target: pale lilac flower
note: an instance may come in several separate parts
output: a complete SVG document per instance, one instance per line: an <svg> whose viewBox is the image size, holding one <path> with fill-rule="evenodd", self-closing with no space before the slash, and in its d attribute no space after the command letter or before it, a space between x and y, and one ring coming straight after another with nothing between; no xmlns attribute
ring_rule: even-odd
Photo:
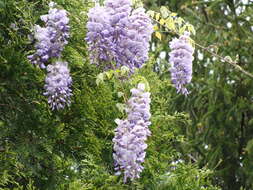
<svg viewBox="0 0 253 190"><path fill-rule="evenodd" d="M125 30L125 27L128 26L129 22L128 18L130 15L132 9L131 6L131 0L105 0L104 5L105 8L108 13L109 13L110 17L109 16L110 23L114 29L114 36L116 41L118 37L117 35L121 35L123 31L121 30Z"/></svg>
<svg viewBox="0 0 253 190"><path fill-rule="evenodd" d="M190 43L189 42L189 33L185 33L185 34L181 36L177 39L173 39L170 43L170 44L171 51L169 55L170 56L169 61L172 65L171 69L170 70L171 74L172 82L176 88L178 93L181 93L185 95L189 94L188 90L186 89L186 85L191 82L192 76L192 62L194 58L193 56L194 50Z"/></svg>
<svg viewBox="0 0 253 190"><path fill-rule="evenodd" d="M72 95L72 91L70 88L72 83L72 79L70 75L68 67L68 63L66 62L57 61L57 62L52 65L48 65L47 68L47 76L45 80L46 84L45 85L45 91L44 95L48 97L48 102L52 110L58 109L56 110L62 109L67 105L69 106L71 102L70 103L70 98Z"/></svg>
<svg viewBox="0 0 253 190"><path fill-rule="evenodd" d="M142 66L148 59L149 43L151 39L151 36L153 32L153 26L151 20L145 12L145 8L140 8L133 10L131 15L129 18L129 23L127 27L127 35L120 41L119 46L121 48L123 56L119 56L119 61L122 65L126 65L130 67L131 68L141 68Z"/></svg>
<svg viewBox="0 0 253 190"><path fill-rule="evenodd" d="M145 84L139 84L138 87L131 90L132 96L129 100L127 104L126 112L128 115L127 119L123 120L117 119L115 121L118 126L115 131L115 136L113 140L114 144L114 152L113 156L115 164L116 175L124 174L124 181L125 183L129 177L132 181L133 180L140 177L140 174L144 168L141 164L143 163L146 155L145 149L147 148L147 144L144 142L148 139L146 138L152 134L148 128L151 123L149 120L151 116L150 111L150 93L145 92Z"/></svg>
<svg viewBox="0 0 253 190"><path fill-rule="evenodd" d="M89 20L87 24L88 31L86 39L89 45L89 49L91 58L91 62L101 66L105 69L115 69L124 66L129 67L133 72L135 68L139 68L147 61L148 57L149 42L153 31L151 20L145 12L143 8L132 10L131 5L131 0L106 0L103 6L97 6L91 9L88 15L89 16Z"/></svg>
<svg viewBox="0 0 253 190"><path fill-rule="evenodd" d="M113 29L110 24L109 17L109 15L105 8L98 5L88 11L88 15L89 19L87 23L87 28L88 30L86 38L87 42L89 46L90 55L90 59L92 64L100 65L103 63L112 61L114 56L113 54L114 50L113 51L114 46L112 36Z"/></svg>
<svg viewBox="0 0 253 190"><path fill-rule="evenodd" d="M49 4L50 8L49 12L47 15L43 15L41 16L41 20L45 22L45 27L41 27L37 25L35 27L35 35L36 45L35 43L36 52L32 55L28 56L28 58L31 62L33 64L38 65L42 68L43 68L47 67L45 65L51 57L52 58L58 58L60 57L64 47L68 42L67 40L69 37L69 25L68 27L69 20L67 16L67 12L65 10L61 10L54 8L56 4L52 2Z"/></svg>

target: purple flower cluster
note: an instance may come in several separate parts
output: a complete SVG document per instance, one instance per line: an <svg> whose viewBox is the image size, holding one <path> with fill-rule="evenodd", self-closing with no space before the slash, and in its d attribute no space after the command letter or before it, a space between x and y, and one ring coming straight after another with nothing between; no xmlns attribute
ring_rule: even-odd
<svg viewBox="0 0 253 190"><path fill-rule="evenodd" d="M68 63L66 62L57 61L57 62L52 65L48 65L47 68L47 72L48 72L47 76L45 80L46 83L44 89L45 87L46 92L43 94L48 97L48 102L52 110L58 109L56 110L62 109L67 105L69 106L71 102L70 103L70 98L72 95L72 91L70 88L72 83L72 79L70 75L68 67Z"/></svg>
<svg viewBox="0 0 253 190"><path fill-rule="evenodd" d="M50 58L58 58L61 56L61 52L63 51L64 46L68 43L67 40L69 37L69 25L68 27L69 20L67 16L67 12L64 10L59 10L55 8L54 8L56 4L52 2L49 5L50 9L48 14L47 15L43 15L41 16L41 20L45 23L45 27L41 27L37 25L35 27L35 38L37 41L35 45L36 51L33 55L28 56L28 58L31 62L33 64L38 65L42 68L46 68L45 63L47 63Z"/></svg>
<svg viewBox="0 0 253 190"><path fill-rule="evenodd" d="M123 46L127 47L129 51L129 54L126 50L125 55L129 61L130 67L135 67L139 68L148 60L149 42L151 40L151 36L153 32L153 26L151 22L151 19L146 15L145 10L146 9L140 8L139 8L132 11L132 15L129 17L130 23L127 30L128 43L124 45L124 39L123 42ZM121 62L124 63L124 60Z"/></svg>
<svg viewBox="0 0 253 190"><path fill-rule="evenodd" d="M110 17L107 18L110 20L111 27L115 27L113 33L118 34L116 33L120 34L120 33L123 28L123 31L128 24L129 24L128 19L129 15L130 17L131 9L131 0L105 0L104 6L107 12L109 13ZM114 37L116 37L115 35Z"/></svg>
<svg viewBox="0 0 253 190"><path fill-rule="evenodd" d="M191 82L192 76L192 62L194 59L193 55L194 51L194 50L190 43L189 42L189 33L185 33L185 34L181 36L177 39L173 39L170 43L170 47L172 51L170 52L169 57L170 55L169 61L172 65L171 69L170 70L171 74L172 82L176 88L178 93L181 93L185 95L189 94L189 93L185 86L189 83Z"/></svg>
<svg viewBox="0 0 253 190"><path fill-rule="evenodd" d="M128 66L132 71L136 68L140 68L148 59L149 42L153 31L153 27L150 19L143 8L139 8L135 10L132 10L131 5L131 0L106 0L103 6L97 6L91 9L88 14L89 19L87 25L88 32L86 38L89 47L91 63L101 66L105 69L114 69L123 66Z"/></svg>
<svg viewBox="0 0 253 190"><path fill-rule="evenodd" d="M93 7L95 8L90 9L88 14L89 20L87 24L88 31L86 39L89 46L89 51L91 52L90 57L91 63L98 65L102 62L111 62L114 56L112 53L113 53L113 45L112 41L113 41L111 34L113 30L108 19L109 15L105 8L100 6Z"/></svg>
<svg viewBox="0 0 253 190"><path fill-rule="evenodd" d="M72 83L72 79L69 71L67 62L57 61L49 65L50 58L60 58L64 47L68 43L67 39L69 38L69 31L70 27L68 26L69 20L67 16L67 12L64 10L55 9L56 3L52 2L48 4L50 8L48 14L40 16L41 20L45 23L45 27L35 26L35 38L37 41L35 45L36 51L33 55L28 56L28 58L32 64L39 65L42 69L46 68L47 72L44 89L45 89L44 95L48 97L48 102L52 110L58 109L63 109L66 105L70 105L70 98L72 95L72 91L70 88ZM49 64L46 66L45 64Z"/></svg>
<svg viewBox="0 0 253 190"><path fill-rule="evenodd" d="M124 181L125 183L129 177L132 181L133 180L140 177L140 174L144 168L141 164L143 163L145 158L147 145L145 142L147 139L147 137L151 135L151 133L148 127L151 123L149 120L151 116L150 111L150 93L145 92L145 84L139 83L137 88L131 89L132 96L129 100L127 104L126 112L128 115L127 119L123 120L117 119L115 121L118 126L115 131L115 136L113 140L114 144L114 152L113 156L115 163L115 170L117 171L116 175L120 175L123 171L124 177Z"/></svg>

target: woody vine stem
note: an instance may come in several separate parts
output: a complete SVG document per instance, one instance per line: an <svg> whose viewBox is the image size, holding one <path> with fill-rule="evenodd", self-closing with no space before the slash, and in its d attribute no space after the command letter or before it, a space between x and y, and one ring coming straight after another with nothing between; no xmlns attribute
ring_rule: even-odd
<svg viewBox="0 0 253 190"><path fill-rule="evenodd" d="M220 56L219 54L215 53L208 48L197 43L193 40L192 39L192 43L193 43L198 47L206 51L223 62L225 62L233 66L233 67L249 77L253 79L253 74L252 74L249 72L245 70L240 66L238 65L236 61L229 60L228 58ZM167 29L169 30L167 31L161 31L164 33L172 33L177 35L180 36L180 34L176 32L171 30L166 26L160 23L156 20L152 18L151 18L153 21Z"/></svg>

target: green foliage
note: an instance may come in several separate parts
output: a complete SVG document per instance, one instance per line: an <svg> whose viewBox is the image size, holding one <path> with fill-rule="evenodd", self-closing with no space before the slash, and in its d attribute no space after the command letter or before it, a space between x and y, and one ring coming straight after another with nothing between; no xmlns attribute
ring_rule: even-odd
<svg viewBox="0 0 253 190"><path fill-rule="evenodd" d="M160 181L158 184L157 189L162 190L168 190L166 189L175 190L187 190L191 189L198 190L217 190L220 188L210 186L211 182L206 178L212 173L208 170L204 169L200 170L190 165L180 164L182 163L179 164L174 165L176 166L171 165L172 171L173 172L169 172L161 177Z"/></svg>
<svg viewBox="0 0 253 190"><path fill-rule="evenodd" d="M193 25L192 25L188 23L182 18L176 15L178 14L174 12L172 12L166 7L161 5L160 12L156 12L152 10L150 10L147 12L152 19L158 23L154 26L155 32L155 36L160 40L162 40L162 36L161 32L168 32L174 34L180 35L184 34L185 31L189 32L194 35L196 34L196 32Z"/></svg>
<svg viewBox="0 0 253 190"><path fill-rule="evenodd" d="M244 128L251 125L249 103L247 91L252 85L250 80L246 79L242 81L245 87L234 84L228 84L225 79L227 75L238 82L242 79L238 75L228 74L228 68L217 62L204 68L203 62L197 61L192 95L186 98L175 94L174 88L171 84L167 70L168 63L162 71L156 63L160 50L166 50L169 37L163 41L167 44L156 45L156 50L150 54L150 61L140 70L128 80L127 70L123 75L124 82L120 82L122 70L117 74L108 72L104 73L89 62L89 56L84 38L86 34L87 10L95 4L84 0L57 0L58 6L66 9L69 13L71 29L71 38L63 53L64 60L68 60L73 80L73 90L74 94L71 107L58 112L49 110L46 99L43 95L45 72L31 65L26 57L33 52L34 42L30 41L29 36L33 31L33 25L41 23L39 17L48 11L48 0L0 0L0 149L0 189L31 190L35 189L52 190L68 189L72 190L93 189L117 190L134 189L148 189L152 190L169 189L183 190L190 189L199 189L214 190L218 189L211 183L212 179L219 185L224 173L231 170L226 170L229 164L230 158L226 161L225 156L231 153L233 157L244 156L230 150L238 148L235 144L243 113L245 118ZM116 105L123 104L130 95L130 89L140 81L144 82L152 94L152 124L151 129L152 135L148 140L147 158L144 164L145 168L140 179L123 185L122 176L114 176L112 152L112 141L116 125L114 122L115 118L122 118L124 113L120 113ZM206 36L196 37L196 41L214 41L218 38L205 27ZM244 165L251 166L251 146L248 142ZM253 174L246 166L241 172L250 176L247 181L248 187L252 186L251 181ZM158 20L174 17L163 8ZM230 49L222 48L218 50L229 56ZM220 159L222 165L218 165L218 173L212 173ZM227 43L230 33L221 37ZM220 156L225 150L225 146L229 148L229 153ZM250 127L248 133L243 146L250 138ZM152 6L157 2L152 0L151 5L147 0L147 5ZM210 69L214 71L213 77L208 74ZM244 54L248 55L246 49L241 46ZM205 143L210 147L207 151L204 147ZM200 27L198 23L193 22L196 26ZM173 0L170 4L177 4ZM235 91L236 87L242 91ZM195 20L190 17L186 20ZM154 10L158 9L157 4Z"/></svg>
<svg viewBox="0 0 253 190"><path fill-rule="evenodd" d="M129 78L130 70L128 67L124 66L123 66L119 69L111 70L103 72L97 75L96 80L96 84L98 85L105 82L103 81L105 80L110 80L115 79L113 80L125 79L123 78L127 79Z"/></svg>
<svg viewBox="0 0 253 190"><path fill-rule="evenodd" d="M214 170L213 182L226 190L252 189L252 156L250 148L253 133L252 128L253 107L252 106L252 79L236 70L228 64L217 59L202 49L196 47L195 59L193 66L193 80L190 86L191 93L187 98L177 95L174 89L168 89L165 93L170 94L173 98L168 109L169 113L172 114L176 111L184 111L190 114L192 125L186 130L181 133L189 139L186 150L182 150L184 155L190 151L200 167L206 166L210 169ZM163 6L169 7L171 11L175 12L193 25L197 33L192 40L206 47L210 50L224 57L230 56L232 60L237 60L237 64L253 74L252 64L253 59L250 42L253 38L251 26L253 22L252 16L253 12L252 6L252 2L234 1L204 1L200 0L194 1L187 0L179 1L174 0L170 1L163 0L155 1L150 0L146 3L154 10L158 10L158 7ZM162 37L166 40L155 44L155 58L162 64L156 64L155 68L163 79L167 79L169 76L167 60L169 51L168 48L168 41L171 37L169 35ZM160 51L165 51L166 55L165 61L159 57ZM243 7L242 13L238 13L238 10ZM229 22L232 27L227 27Z"/></svg>

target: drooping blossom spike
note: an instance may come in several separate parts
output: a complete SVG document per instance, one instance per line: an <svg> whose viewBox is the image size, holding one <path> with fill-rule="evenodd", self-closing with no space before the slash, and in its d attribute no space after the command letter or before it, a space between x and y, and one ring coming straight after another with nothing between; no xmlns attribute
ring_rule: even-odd
<svg viewBox="0 0 253 190"><path fill-rule="evenodd" d="M110 23L114 28L115 31L113 32L120 35L121 34L121 30L129 24L129 22L128 18L131 12L131 0L105 0L104 5L106 9L110 16ZM116 36L115 36L116 38L118 37Z"/></svg>
<svg viewBox="0 0 253 190"><path fill-rule="evenodd" d="M86 39L88 43L91 56L91 63L94 63L94 59L98 57L99 58L95 60L98 65L102 65L105 70L110 69L115 69L124 66L128 66L133 73L135 68L139 68L147 61L148 57L149 40L150 40L153 29L151 21L145 12L145 10L140 8L132 11L131 4L131 0L105 0L103 8L98 5L99 11L95 11L96 7L91 10L89 16L89 21L87 25L88 31ZM101 24L102 28L94 32L94 28L90 27L90 22L95 19L97 24ZM107 31L105 36L104 31ZM100 11L100 14L96 13ZM102 55L100 57L97 55Z"/></svg>
<svg viewBox="0 0 253 190"><path fill-rule="evenodd" d="M48 14L47 15L43 15L41 16L41 20L45 23L45 27L41 27L37 25L35 27L35 35L36 45L35 43L36 52L32 55L28 56L28 58L31 62L33 64L38 65L42 68L46 68L45 64L47 63L50 58L58 58L60 57L64 47L68 42L67 40L69 37L69 25L68 27L69 20L67 16L67 12L65 10L61 10L54 8L56 4L56 3L51 2L49 5L50 9Z"/></svg>
<svg viewBox="0 0 253 190"><path fill-rule="evenodd" d="M140 83L137 88L131 89L132 96L127 103L127 107L126 112L128 115L127 119L123 120L117 119L115 121L118 126L115 131L115 136L113 140L114 146L114 152L113 156L115 164L116 175L124 174L124 181L125 183L129 177L132 181L133 180L140 177L140 174L144 168L142 164L144 161L146 154L145 149L147 148L147 144L144 142L148 139L146 138L151 135L151 133L148 127L151 123L149 120L151 116L150 111L150 93L145 92L145 85Z"/></svg>
<svg viewBox="0 0 253 190"><path fill-rule="evenodd" d="M186 85L191 82L192 76L192 62L194 59L193 55L194 51L194 50L190 43L189 42L189 33L185 33L185 34L181 36L177 39L173 39L170 43L171 53L170 51L169 57L170 55L169 62L170 62L172 66L170 70L171 74L172 82L176 88L178 93L181 93L185 95L189 94L188 90L186 89Z"/></svg>
<svg viewBox="0 0 253 190"><path fill-rule="evenodd" d="M45 91L44 95L48 97L48 102L52 110L58 109L56 110L62 109L67 105L69 106L71 102L70 98L72 95L72 91L70 88L72 84L72 80L68 67L68 63L66 62L61 62L59 61L55 63L55 64L47 66L47 76L45 80L46 83L44 87Z"/></svg>
<svg viewBox="0 0 253 190"><path fill-rule="evenodd" d="M125 44L126 44L128 40L127 33L127 28L129 25L129 18L131 11L131 0L105 0L104 5L106 10L109 14L109 19L111 28L113 29L111 33L111 39L113 43L113 47L112 51L113 51L112 55L114 55L113 60L113 61L117 64L112 67L108 66L105 68L113 69L114 66L114 68L118 68L123 66L127 66L131 69L133 69L127 65L129 60L125 57L124 53L129 51L125 48L127 48Z"/></svg>
<svg viewBox="0 0 253 190"><path fill-rule="evenodd" d="M105 8L98 5L88 11L88 15L89 19L87 23L87 27L88 31L86 38L86 40L89 46L90 55L90 59L92 64L100 65L103 63L112 61L114 56L113 51L114 46L112 36L113 29L110 24L109 15Z"/></svg>
<svg viewBox="0 0 253 190"><path fill-rule="evenodd" d="M128 100L126 111L126 112L128 115L128 119L131 123L135 123L136 121L143 120L148 127L151 123L149 120L151 116L150 111L150 103L151 101L149 92L145 92L145 84L141 83L139 83L137 87L132 89L131 90L132 97Z"/></svg>
<svg viewBox="0 0 253 190"><path fill-rule="evenodd" d="M127 28L127 37L122 39L119 44L124 56L119 56L119 62L124 65L125 64L129 66L131 68L141 68L144 63L148 60L149 42L151 40L151 36L153 32L153 26L151 20L147 14L145 13L145 9L143 8L139 8L134 10L133 10L131 15L129 18L129 24Z"/></svg>

